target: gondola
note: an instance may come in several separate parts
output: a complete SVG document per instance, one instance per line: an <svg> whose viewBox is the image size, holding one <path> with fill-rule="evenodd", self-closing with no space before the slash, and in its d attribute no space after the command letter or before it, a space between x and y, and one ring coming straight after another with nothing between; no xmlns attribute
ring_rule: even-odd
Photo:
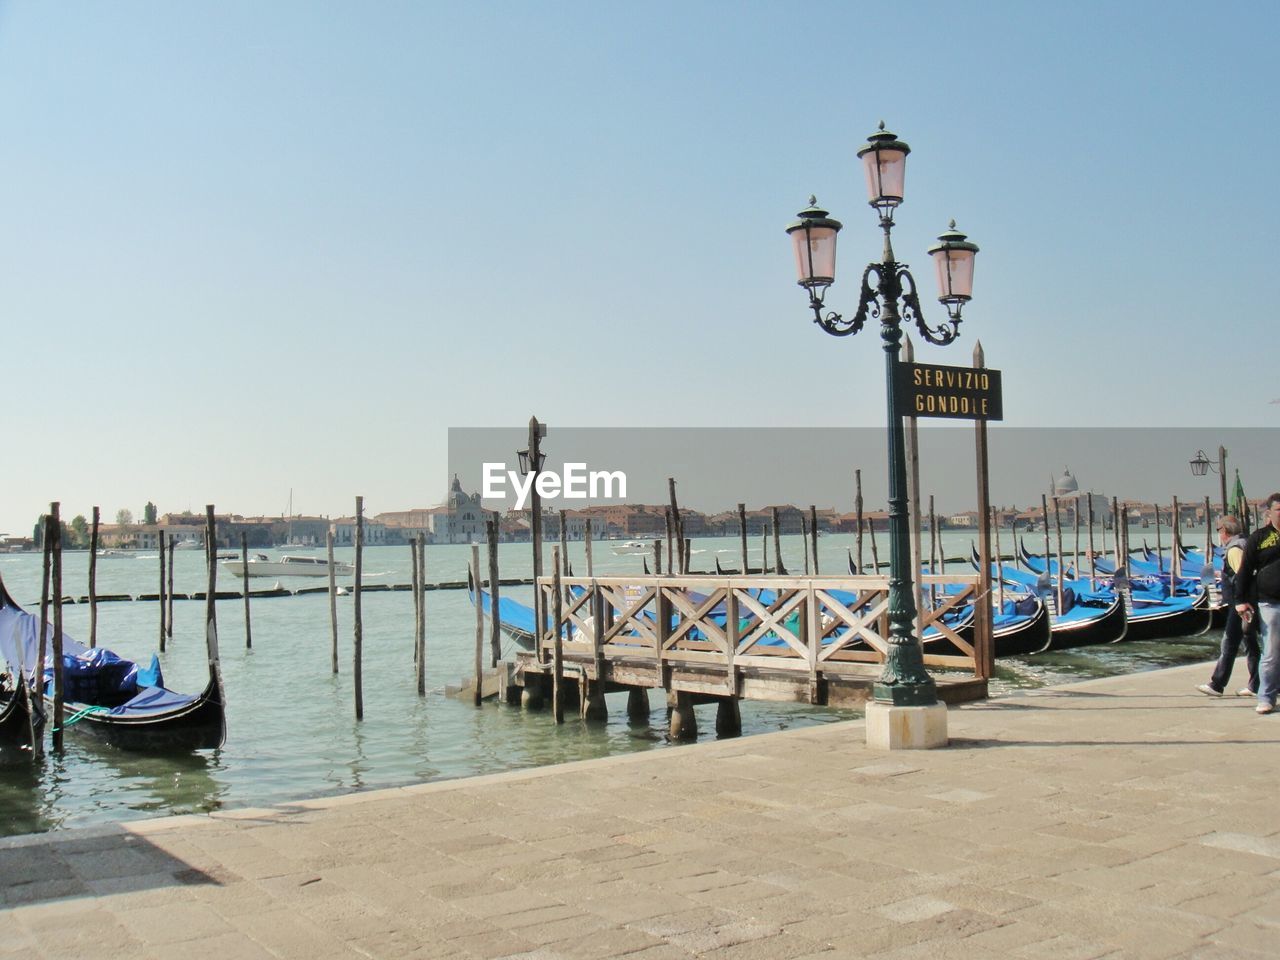
<svg viewBox="0 0 1280 960"><path fill-rule="evenodd" d="M157 752L218 748L225 741L225 710L216 662L211 659L209 681L201 693L193 695L180 694L164 687L155 658L147 670L100 647L91 649L63 634L64 691L64 725L79 732L95 736L120 749ZM0 657L9 662L35 663L40 619L19 607L0 586ZM44 675L44 706L46 715L52 714L52 666L47 666Z"/></svg>
<svg viewBox="0 0 1280 960"><path fill-rule="evenodd" d="M1031 592L1020 592L1016 597L1006 598L1003 604L993 603L993 631L992 635L994 656L998 658L1025 655L1041 652L1049 647L1051 639L1050 620L1048 610L1040 599ZM962 640L972 645L974 629L971 619L957 632ZM857 568L850 551L848 558L848 566L851 575L856 575Z"/></svg>
<svg viewBox="0 0 1280 960"><path fill-rule="evenodd" d="M1050 641L1046 650L1061 650L1085 646L1115 643L1127 639L1128 625L1125 606L1121 597L1110 591L1092 591L1067 587L1063 592L1063 606L1050 620ZM993 576L1026 591L1039 594L1042 587L1041 576L1021 571L1003 564L993 564ZM970 559L976 570L980 568L980 558L974 548Z"/></svg>
<svg viewBox="0 0 1280 960"><path fill-rule="evenodd" d="M42 734L45 718L39 699L30 695L34 662L20 661L16 650L11 656L0 642L0 744L30 749L33 732L31 710L35 712L35 734L38 738ZM0 580L0 609L13 603ZM28 690L24 694L24 682Z"/></svg>
<svg viewBox="0 0 1280 960"><path fill-rule="evenodd" d="M1129 589L1122 591L1126 601L1127 627L1126 640L1172 639L1201 636L1211 628L1213 618L1208 591L1197 581L1174 579L1172 589L1167 575L1162 579L1158 576L1130 580ZM1025 566L1034 573L1042 574L1047 567L1044 558L1031 553L1021 543L1020 558ZM1067 581L1067 588L1079 593L1083 592L1086 581Z"/></svg>
<svg viewBox="0 0 1280 960"><path fill-rule="evenodd" d="M524 650L533 650L536 627L534 611L529 607L509 597L500 595L498 605L501 632L513 640ZM478 593L471 573L468 569L467 587L470 600L473 605L479 602L482 612L486 618L492 619L492 598L490 592L481 586Z"/></svg>

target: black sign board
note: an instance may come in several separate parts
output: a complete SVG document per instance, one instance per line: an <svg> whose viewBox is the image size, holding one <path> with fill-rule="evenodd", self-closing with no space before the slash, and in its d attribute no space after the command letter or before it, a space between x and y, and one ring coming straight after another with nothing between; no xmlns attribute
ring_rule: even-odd
<svg viewBox="0 0 1280 960"><path fill-rule="evenodd" d="M900 414L904 416L1002 421L1001 371L985 368L958 367L899 362L897 366L895 398Z"/></svg>

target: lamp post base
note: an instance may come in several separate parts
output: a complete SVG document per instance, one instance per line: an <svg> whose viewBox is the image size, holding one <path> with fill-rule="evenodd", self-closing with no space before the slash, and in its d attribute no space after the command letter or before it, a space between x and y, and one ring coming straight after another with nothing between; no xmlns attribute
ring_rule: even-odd
<svg viewBox="0 0 1280 960"><path fill-rule="evenodd" d="M866 707L866 743L869 748L883 750L912 749L930 749L948 746L947 706L939 702L924 706L901 706L871 700Z"/></svg>

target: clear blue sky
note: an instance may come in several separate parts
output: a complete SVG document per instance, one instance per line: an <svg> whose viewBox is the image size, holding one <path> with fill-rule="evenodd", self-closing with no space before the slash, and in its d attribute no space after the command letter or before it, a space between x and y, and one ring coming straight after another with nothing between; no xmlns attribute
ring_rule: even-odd
<svg viewBox="0 0 1280 960"><path fill-rule="evenodd" d="M70 514L123 507L282 513L291 487L296 510L340 514L362 493L371 512L435 503L444 495L447 427L520 425L533 413L554 425L880 425L883 417L883 359L873 330L846 341L823 336L807 318L783 229L812 191L846 226L832 305L851 310L862 265L880 250L854 153L881 118L913 147L895 245L935 302L925 249L952 216L983 249L960 343L924 358L964 364L977 337L1004 376L1006 417L1012 425L1274 425L1280 389L1268 334L1278 297L1275 91L1280 8L1271 3L545 3L117 3L0 3L0 280L8 445L0 485L0 531L27 532L52 498Z"/></svg>

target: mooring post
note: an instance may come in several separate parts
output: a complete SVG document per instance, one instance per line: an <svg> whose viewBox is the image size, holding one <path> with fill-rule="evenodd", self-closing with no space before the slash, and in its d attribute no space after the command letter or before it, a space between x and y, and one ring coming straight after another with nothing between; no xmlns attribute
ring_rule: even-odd
<svg viewBox="0 0 1280 960"><path fill-rule="evenodd" d="M628 692L627 716L630 721L648 723L651 711L647 689L640 687L631 687Z"/></svg>
<svg viewBox="0 0 1280 960"><path fill-rule="evenodd" d="M778 508L776 506L772 508L773 534L776 573L783 576L787 575L787 570L781 556L780 535L780 517Z"/></svg>
<svg viewBox="0 0 1280 960"><path fill-rule="evenodd" d="M855 487L856 539L856 565L858 574L865 573L863 562L864 556L863 550L864 534L863 498L860 469L855 469Z"/></svg>
<svg viewBox="0 0 1280 960"><path fill-rule="evenodd" d="M354 540L353 617L353 683L355 716L357 720L363 720L362 667L362 617L361 606L363 527L363 496L356 496Z"/></svg>
<svg viewBox="0 0 1280 960"><path fill-rule="evenodd" d="M53 630L54 700L52 746L56 753L62 753L64 741L64 689L62 587L62 554L60 504L55 502L51 504L51 522L53 543L52 552Z"/></svg>
<svg viewBox="0 0 1280 960"><path fill-rule="evenodd" d="M936 574L938 548L937 527L937 520L934 503L934 497L931 493L929 497L929 508L928 512L930 528L929 573L932 575ZM931 582L929 589L929 598L930 610L936 603L936 586Z"/></svg>
<svg viewBox="0 0 1280 960"><path fill-rule="evenodd" d="M96 648L97 611L96 565L99 537L100 509L96 505L92 509L92 521L89 562L88 585L90 612L89 647Z"/></svg>
<svg viewBox="0 0 1280 960"><path fill-rule="evenodd" d="M488 550L488 557L490 608L490 667L496 669L501 655L501 616L499 610L499 523L496 513L486 523ZM590 550L588 546L588 564L590 564Z"/></svg>
<svg viewBox="0 0 1280 960"><path fill-rule="evenodd" d="M331 666L332 674L336 676L339 671L338 636L338 628L336 594L336 577L334 563L334 537L332 525L326 534L328 569L329 603L331 628Z"/></svg>
<svg viewBox="0 0 1280 960"><path fill-rule="evenodd" d="M816 510L816 505L810 505L810 517L809 526L811 542L813 563L812 565L813 573L816 576L820 574L818 556L818 530Z"/></svg>
<svg viewBox="0 0 1280 960"><path fill-rule="evenodd" d="M602 591L599 584L593 578L590 585L591 595L591 611L594 682L590 682L581 706L582 716L588 723L608 722L608 713L605 698L605 671L603 649L603 637L605 630L604 604Z"/></svg>
<svg viewBox="0 0 1280 960"><path fill-rule="evenodd" d="M802 515L801 519L803 555L803 569L805 577L810 574L809 547L809 534L807 518Z"/></svg>
<svg viewBox="0 0 1280 960"><path fill-rule="evenodd" d="M166 596L166 632L169 639L173 639L173 610L175 563L175 550L176 542L174 536L168 536L168 578Z"/></svg>
<svg viewBox="0 0 1280 960"><path fill-rule="evenodd" d="M653 545L654 554L655 572L655 576L661 576L663 571L662 560L662 540L655 539Z"/></svg>
<svg viewBox="0 0 1280 960"><path fill-rule="evenodd" d="M413 635L413 660L415 667L415 674L419 658L419 638L421 622L421 605L423 598L422 581L418 567L417 534L410 538L409 542L411 557L411 589L413 593L414 624ZM476 582L475 587L478 607L480 584Z"/></svg>
<svg viewBox="0 0 1280 960"><path fill-rule="evenodd" d="M216 625L217 553L216 524L214 505L206 504L206 547L207 580L206 603L206 645L210 676L210 680L216 687L219 702L226 704L225 693L220 668L220 656Z"/></svg>
<svg viewBox="0 0 1280 960"><path fill-rule="evenodd" d="M669 505L664 511L666 538L666 553L667 563L666 568L671 575L675 574L678 568L674 556L674 540L675 536L674 523Z"/></svg>
<svg viewBox="0 0 1280 960"><path fill-rule="evenodd" d="M868 530L874 573L878 573L880 566L878 555L878 549L875 522L874 518L868 517L866 522ZM914 578L918 586L919 580L918 576Z"/></svg>
<svg viewBox="0 0 1280 960"><path fill-rule="evenodd" d="M425 584L426 565L425 560L425 536L419 533L417 540L416 566L418 573L418 584L416 589L418 596L418 609L417 634L415 639L416 657L416 683L418 696L426 696L426 653L425 642L427 627Z"/></svg>
<svg viewBox="0 0 1280 960"><path fill-rule="evenodd" d="M1180 577L1180 511L1178 497L1172 496L1172 526L1170 571L1171 577L1170 594L1172 597L1174 586L1174 578Z"/></svg>
<svg viewBox="0 0 1280 960"><path fill-rule="evenodd" d="M682 576L688 573L688 558L683 530L683 523L679 510L676 492L676 483L674 477L668 477L670 505L674 535L677 543L678 561L678 566L667 565L673 574L677 569Z"/></svg>
<svg viewBox="0 0 1280 960"><path fill-rule="evenodd" d="M1059 497L1055 494L1053 498L1054 518L1056 533L1057 557L1058 574L1057 575L1059 613L1063 612L1065 599L1065 584L1066 572L1063 549ZM1050 566L1050 557L1046 556L1046 571Z"/></svg>
<svg viewBox="0 0 1280 960"><path fill-rule="evenodd" d="M1088 501L1088 549L1090 565L1090 578L1091 590L1097 590L1096 580L1097 576L1094 533L1095 514L1093 500L1093 495L1091 491L1087 492ZM1105 524L1104 526L1104 538L1105 536Z"/></svg>
<svg viewBox="0 0 1280 960"><path fill-rule="evenodd" d="M247 545L247 533L242 531L241 535L242 547L242 567L244 571L243 586L243 600L244 608L246 649L252 649L251 613L250 606L250 588Z"/></svg>
<svg viewBox="0 0 1280 960"><path fill-rule="evenodd" d="M1155 534L1157 551L1158 574L1164 574L1163 552L1161 531L1160 508L1158 503L1153 503L1155 518Z"/></svg>
<svg viewBox="0 0 1280 960"><path fill-rule="evenodd" d="M589 578L594 576L593 559L593 535L592 522L591 518L586 518L584 526L585 559L586 561L586 573Z"/></svg>
<svg viewBox="0 0 1280 960"><path fill-rule="evenodd" d="M992 604L991 527L992 511L990 503L989 465L987 422L975 419L975 456L977 475L978 514L981 519L979 542L982 567L979 572L978 591L979 596L974 609L980 614L977 637L978 642L975 646L976 673L979 678L990 679L994 672L994 613ZM973 367L980 369L985 368L985 356L980 340L975 345L972 357ZM1001 588L999 602L1003 606L1003 593ZM997 562L999 562L999 552L997 547Z"/></svg>
<svg viewBox="0 0 1280 960"><path fill-rule="evenodd" d="M552 706L555 724L562 724L564 720L563 709L564 692L563 675L563 641L561 625L563 613L561 588L562 584L559 552L558 548L553 548L553 629L554 633L553 646Z"/></svg>
<svg viewBox="0 0 1280 960"><path fill-rule="evenodd" d="M1114 558L1116 569L1120 570L1122 565L1121 546L1120 509L1118 503L1118 497L1113 496L1112 501L1113 543Z"/></svg>
<svg viewBox="0 0 1280 960"><path fill-rule="evenodd" d="M477 707L481 705L483 698L484 619L482 605L479 601L478 594L482 581L480 563L480 547L474 542L471 546L471 558L472 576L477 592L477 601L474 605L475 611L474 681L475 685L473 703ZM560 518L563 526L563 510Z"/></svg>
<svg viewBox="0 0 1280 960"><path fill-rule="evenodd" d="M748 565L748 542L747 527L745 509L745 503L738 503L737 507L738 511L741 547L741 563L740 572L742 576L746 576L749 572Z"/></svg>
<svg viewBox="0 0 1280 960"><path fill-rule="evenodd" d="M766 522L762 531L762 560L761 575L768 575L770 571L768 556L769 524Z"/></svg>
<svg viewBox="0 0 1280 960"><path fill-rule="evenodd" d="M53 520L51 514L46 514L43 519L42 554L42 581L40 611L40 632L37 653L36 670L34 677L37 695L40 699L42 711L45 687L44 676L44 668L47 657L51 568L53 544ZM42 751L42 745L36 746L40 743L33 738L33 749L37 755Z"/></svg>
<svg viewBox="0 0 1280 960"><path fill-rule="evenodd" d="M718 736L724 738L737 736L741 734L742 728L739 700L734 697L722 697L717 700L716 731Z"/></svg>
<svg viewBox="0 0 1280 960"><path fill-rule="evenodd" d="M165 536L164 530L158 530L158 537L159 548L158 552L159 588L158 592L159 608L159 652L166 652L166 608L165 597L166 575Z"/></svg>
<svg viewBox="0 0 1280 960"><path fill-rule="evenodd" d="M567 526L567 510L561 508L558 513L559 521L559 532L560 554L561 572L562 576L568 576L569 559L568 554L566 524Z"/></svg>

